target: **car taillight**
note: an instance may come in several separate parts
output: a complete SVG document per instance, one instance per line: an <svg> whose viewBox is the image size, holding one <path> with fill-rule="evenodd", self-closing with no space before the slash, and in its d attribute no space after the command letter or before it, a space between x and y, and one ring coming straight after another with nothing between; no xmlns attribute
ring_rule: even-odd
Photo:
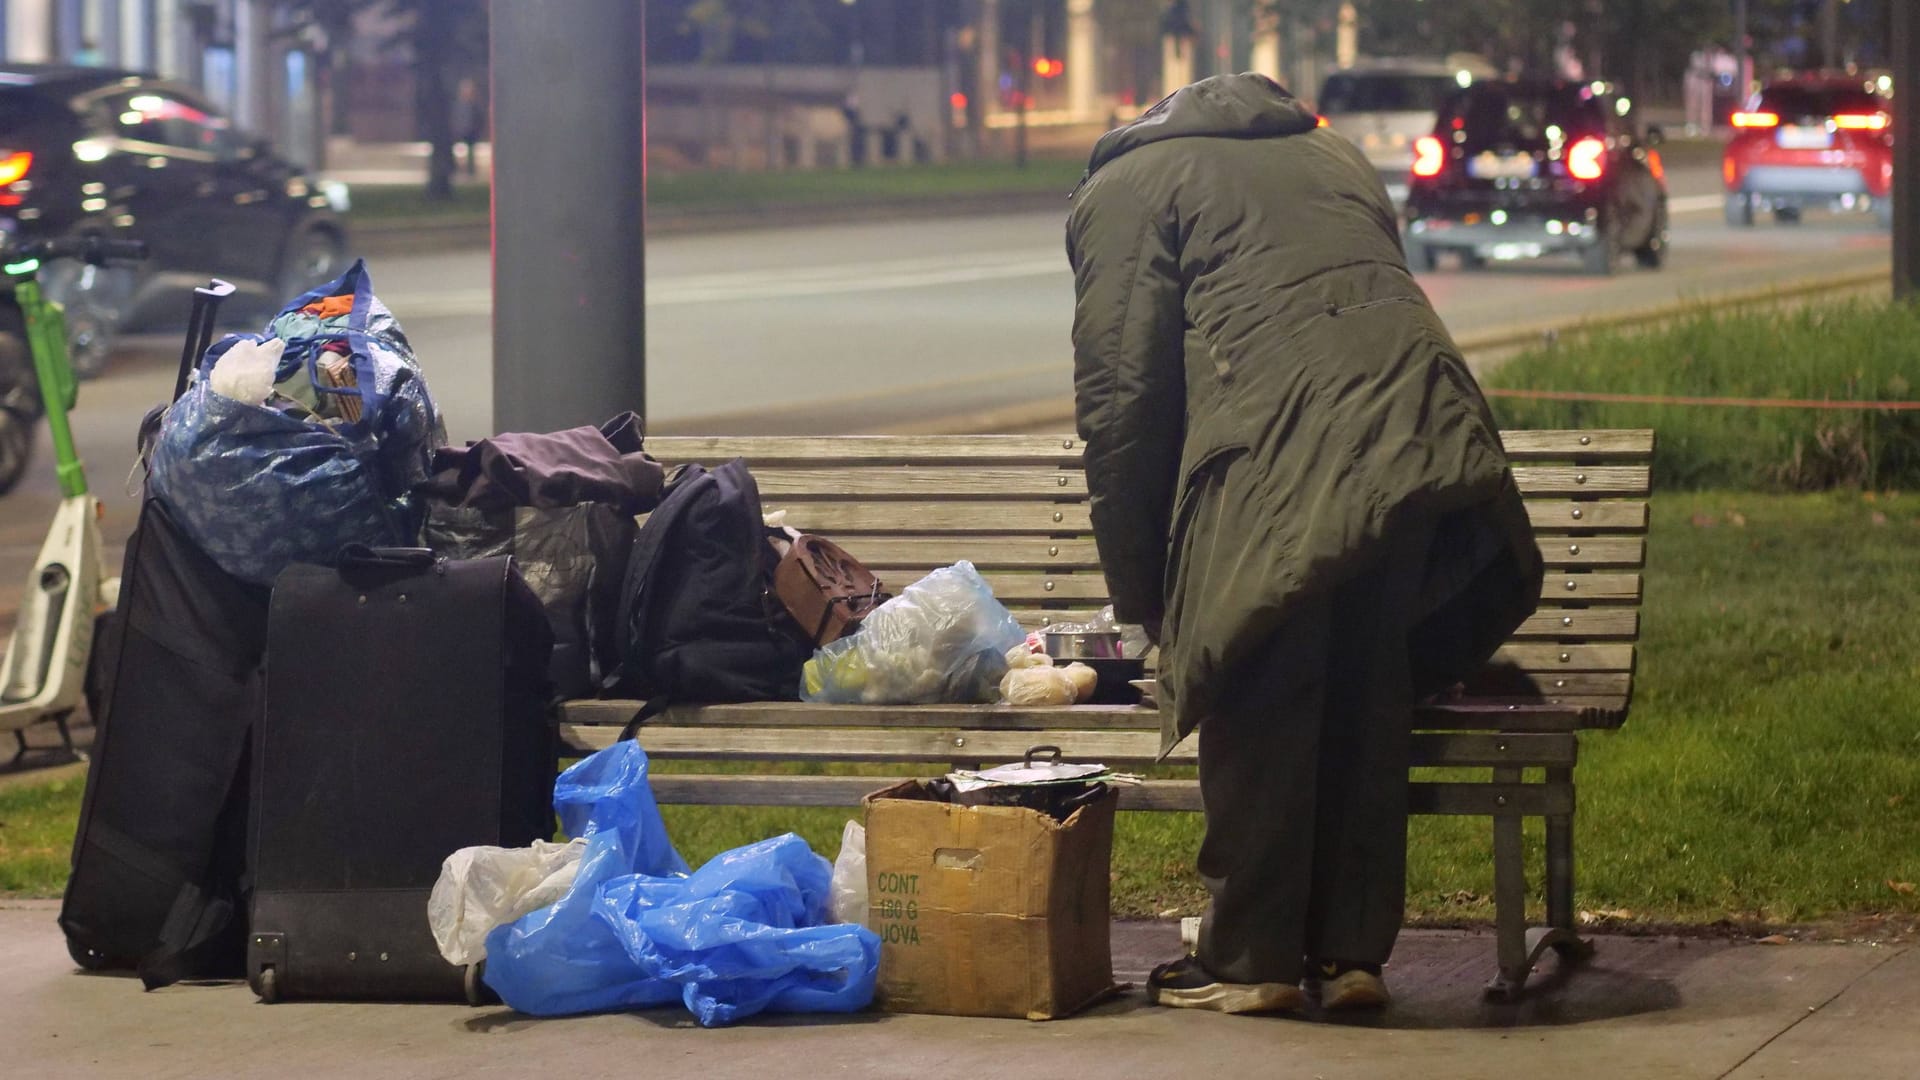
<svg viewBox="0 0 1920 1080"><path fill-rule="evenodd" d="M0 150L0 186L9 185L25 178L31 168L33 153L24 151L8 153Z"/></svg>
<svg viewBox="0 0 1920 1080"><path fill-rule="evenodd" d="M1731 118L1735 127L1744 128L1770 128L1778 126L1780 119L1777 114L1768 112L1735 112Z"/></svg>
<svg viewBox="0 0 1920 1080"><path fill-rule="evenodd" d="M1886 113L1873 113L1871 114L1839 114L1832 117L1836 128L1847 130L1855 130L1878 131L1886 129L1889 125L1890 119Z"/></svg>
<svg viewBox="0 0 1920 1080"><path fill-rule="evenodd" d="M1588 137L1576 141L1567 152L1567 165L1570 176L1585 181L1599 180L1604 172L1605 144L1598 138Z"/></svg>
<svg viewBox="0 0 1920 1080"><path fill-rule="evenodd" d="M1415 143L1415 159L1412 170L1415 176L1423 178L1431 178L1439 175L1444 165L1445 155L1445 148L1437 137L1429 135L1420 137Z"/></svg>
<svg viewBox="0 0 1920 1080"><path fill-rule="evenodd" d="M1649 151L1647 155L1647 162L1650 172L1657 181L1665 181L1664 163L1661 155L1656 151Z"/></svg>
<svg viewBox="0 0 1920 1080"><path fill-rule="evenodd" d="M1328 121L1325 116L1316 116L1316 127L1321 128L1325 128L1330 126Z"/></svg>

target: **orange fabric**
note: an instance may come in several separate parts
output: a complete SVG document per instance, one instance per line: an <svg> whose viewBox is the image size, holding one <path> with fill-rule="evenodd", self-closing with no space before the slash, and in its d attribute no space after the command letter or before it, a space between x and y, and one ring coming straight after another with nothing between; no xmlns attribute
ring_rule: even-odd
<svg viewBox="0 0 1920 1080"><path fill-rule="evenodd" d="M353 295L328 297L310 304L302 309L303 313L324 318L330 318L349 314L352 309Z"/></svg>

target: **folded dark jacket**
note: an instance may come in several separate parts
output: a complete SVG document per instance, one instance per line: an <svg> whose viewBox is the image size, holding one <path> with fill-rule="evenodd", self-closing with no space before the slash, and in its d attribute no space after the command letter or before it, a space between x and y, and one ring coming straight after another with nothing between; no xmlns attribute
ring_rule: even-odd
<svg viewBox="0 0 1920 1080"><path fill-rule="evenodd" d="M629 514L645 513L659 504L666 477L662 466L643 451L640 419L629 411L598 427L585 426L552 433L508 433L471 443L463 448L440 448L433 455L433 475L419 490L449 505L487 510L502 510L514 507L559 508L590 502L609 503Z"/></svg>

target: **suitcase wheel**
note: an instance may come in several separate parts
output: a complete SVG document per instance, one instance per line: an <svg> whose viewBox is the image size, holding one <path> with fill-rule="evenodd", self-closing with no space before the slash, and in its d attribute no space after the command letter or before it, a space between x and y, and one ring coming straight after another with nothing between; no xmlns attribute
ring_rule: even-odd
<svg viewBox="0 0 1920 1080"><path fill-rule="evenodd" d="M269 966L259 971L252 980L253 988L261 1002L267 1004L277 1003L280 999L276 970Z"/></svg>
<svg viewBox="0 0 1920 1080"><path fill-rule="evenodd" d="M464 987L466 999L469 1004L476 1007L499 1003L499 998L484 981L484 959L481 962L467 965L464 973Z"/></svg>
<svg viewBox="0 0 1920 1080"><path fill-rule="evenodd" d="M111 965L107 956L69 939L67 943L71 958L81 969L91 972L104 970Z"/></svg>

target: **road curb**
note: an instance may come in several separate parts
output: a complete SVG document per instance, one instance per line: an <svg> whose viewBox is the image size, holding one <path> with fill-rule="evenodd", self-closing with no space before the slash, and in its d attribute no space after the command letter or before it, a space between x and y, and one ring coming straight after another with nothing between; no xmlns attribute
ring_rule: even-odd
<svg viewBox="0 0 1920 1080"><path fill-rule="evenodd" d="M1065 192L1024 191L888 200L866 203L748 205L696 210L655 210L649 213L646 232L651 236L694 235L771 228L800 228L839 224L894 221L934 217L953 218L1057 210L1064 220L1070 204ZM491 243L490 218L478 215L442 221L377 221L352 224L352 240L358 252L368 256L453 252L488 249Z"/></svg>

